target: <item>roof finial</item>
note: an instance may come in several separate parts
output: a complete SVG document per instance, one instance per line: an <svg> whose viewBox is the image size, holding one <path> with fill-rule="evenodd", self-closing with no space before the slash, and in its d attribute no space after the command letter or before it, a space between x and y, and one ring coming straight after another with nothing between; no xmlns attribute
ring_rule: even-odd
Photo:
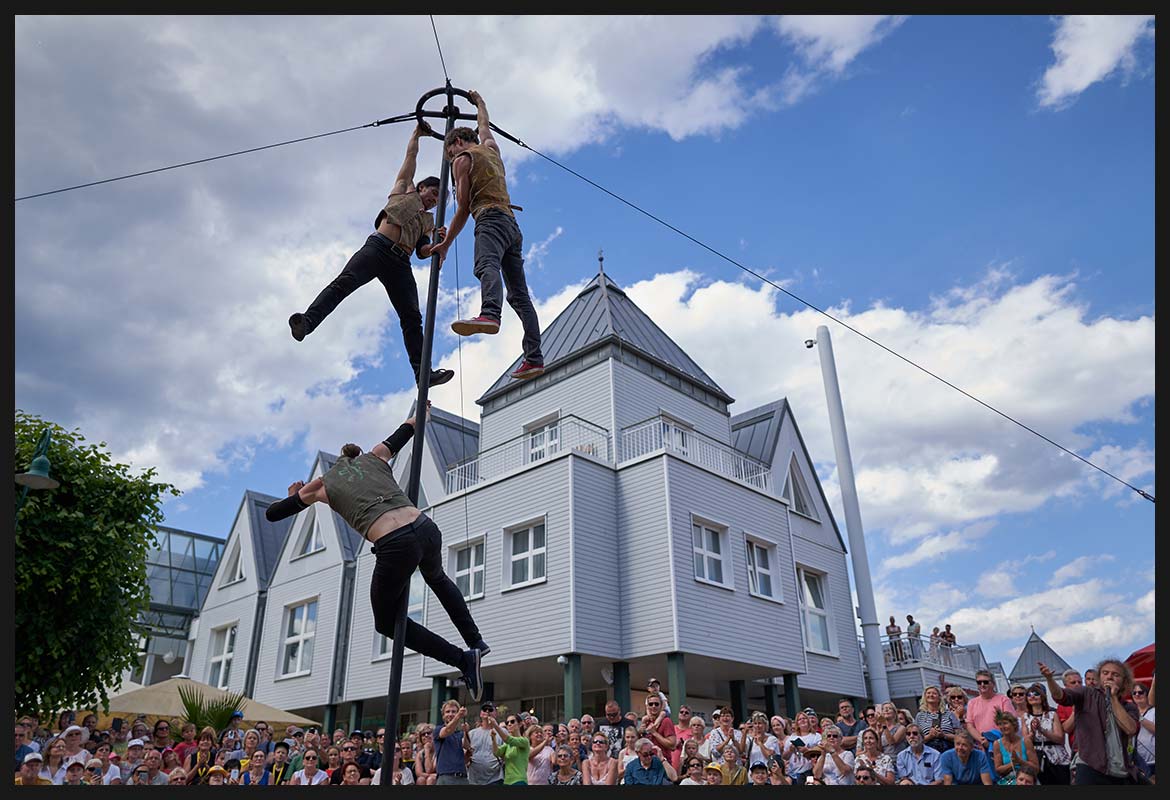
<svg viewBox="0 0 1170 800"><path fill-rule="evenodd" d="M598 253L599 269L599 273L604 276L604 257L603 250L599 249Z"/></svg>

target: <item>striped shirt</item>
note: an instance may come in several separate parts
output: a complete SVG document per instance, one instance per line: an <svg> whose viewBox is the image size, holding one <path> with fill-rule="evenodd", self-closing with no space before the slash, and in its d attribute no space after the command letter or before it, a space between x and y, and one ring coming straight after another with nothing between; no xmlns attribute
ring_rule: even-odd
<svg viewBox="0 0 1170 800"><path fill-rule="evenodd" d="M920 730L924 738L924 744L942 752L952 746L950 742L944 739L926 740L925 738L931 728L937 727L945 734L953 734L963 726L949 709L941 708L938 712L933 713L925 710L920 710L915 717L915 723Z"/></svg>

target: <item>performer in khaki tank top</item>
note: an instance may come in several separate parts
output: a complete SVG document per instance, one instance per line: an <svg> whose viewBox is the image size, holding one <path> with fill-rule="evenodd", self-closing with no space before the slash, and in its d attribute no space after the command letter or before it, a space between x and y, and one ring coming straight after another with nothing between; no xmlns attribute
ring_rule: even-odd
<svg viewBox="0 0 1170 800"><path fill-rule="evenodd" d="M475 221L475 258L474 275L481 281L481 312L476 318L455 321L451 327L459 335L494 334L499 331L503 290L501 283L507 288L507 300L520 318L524 332L523 341L524 358L518 369L511 373L513 378L523 380L534 378L544 372L539 321L527 288L522 255L522 236L513 211L521 208L511 204L506 184L505 172L497 144L492 134L485 102L477 92L470 90L469 95L476 104L478 132L466 127L453 128L444 141L445 154L451 161L452 175L456 185L457 211L451 223L449 235L431 251L444 256L471 214Z"/></svg>
<svg viewBox="0 0 1170 800"><path fill-rule="evenodd" d="M420 136L429 132L424 122L412 133L403 162L385 206L374 221L375 233L371 234L362 248L353 255L343 270L318 296L304 313L295 313L288 320L294 339L301 341L310 333L350 294L375 278L382 283L399 318L404 342L416 381L420 373L423 336L417 286L410 265L411 250L420 258L429 258L434 248L429 237L433 233L441 239L446 229L434 230L434 219L429 210L437 204L439 179L431 176L413 185ZM449 382L454 376L453 370L430 370L430 386Z"/></svg>
<svg viewBox="0 0 1170 800"><path fill-rule="evenodd" d="M442 534L434 522L413 505L397 483L388 462L414 436L413 416L367 454L354 444L343 445L341 457L327 473L307 484L298 481L289 486L288 497L270 505L266 512L267 520L276 521L296 514L315 502L325 503L372 544L376 558L370 594L376 631L392 639L399 606L408 602L410 579L417 567L470 648L464 651L408 618L404 646L458 669L474 701L479 701L482 693L481 658L491 652L473 619L461 591L443 570Z"/></svg>

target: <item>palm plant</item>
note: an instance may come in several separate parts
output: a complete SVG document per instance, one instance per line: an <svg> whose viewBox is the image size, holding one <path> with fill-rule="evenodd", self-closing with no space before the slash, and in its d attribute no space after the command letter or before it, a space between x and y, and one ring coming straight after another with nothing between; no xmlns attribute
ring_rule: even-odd
<svg viewBox="0 0 1170 800"><path fill-rule="evenodd" d="M178 689L179 696L184 708L185 721L195 724L197 732L206 727L211 727L219 733L229 726L233 713L241 709L246 698L243 693L227 692L218 697L205 697L199 688L180 685Z"/></svg>

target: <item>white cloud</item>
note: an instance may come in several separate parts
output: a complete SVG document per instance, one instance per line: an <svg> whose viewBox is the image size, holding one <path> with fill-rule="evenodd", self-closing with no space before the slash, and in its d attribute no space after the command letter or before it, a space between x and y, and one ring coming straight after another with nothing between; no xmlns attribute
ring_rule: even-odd
<svg viewBox="0 0 1170 800"><path fill-rule="evenodd" d="M1154 618L1155 608L1155 591L1152 589L1137 600L1134 606L1139 613L1146 617L1152 622Z"/></svg>
<svg viewBox="0 0 1170 800"><path fill-rule="evenodd" d="M783 15L773 20L773 26L780 35L795 46L800 62L790 66L782 80L780 91L783 102L787 104L796 103L812 91L825 79L840 77L852 61L863 51L879 42L904 22L905 18L897 16L835 15Z"/></svg>
<svg viewBox="0 0 1170 800"><path fill-rule="evenodd" d="M1132 644L1135 640L1135 631L1132 618L1110 615L1075 622L1046 629L1040 636L1055 650L1067 660L1077 656L1086 656L1096 659ZM1120 657L1125 657L1129 652L1123 652Z"/></svg>
<svg viewBox="0 0 1170 800"><path fill-rule="evenodd" d="M1090 556L1081 556L1055 570L1050 581L1049 586L1058 586L1082 577L1092 568L1101 563L1113 561L1114 557L1108 554L1098 554Z"/></svg>
<svg viewBox="0 0 1170 800"><path fill-rule="evenodd" d="M950 554L976 548L980 539L991 529L989 524L981 523L962 530L928 536L920 540L912 550L888 557L881 563L880 570L886 572L913 567L926 562L937 563Z"/></svg>
<svg viewBox="0 0 1170 800"><path fill-rule="evenodd" d="M557 226L555 230L547 237L542 241L531 244L524 257L526 262L526 269L543 269L544 264L544 260L548 253L550 244L563 234L563 227Z"/></svg>
<svg viewBox="0 0 1170 800"><path fill-rule="evenodd" d="M1109 77L1120 69L1127 76L1135 70L1137 62L1135 49L1145 39L1154 37L1154 17L1150 15L1071 15L1060 18L1051 47L1057 61L1046 70L1037 92L1039 102L1042 107L1058 109L1066 107L1090 86Z"/></svg>
<svg viewBox="0 0 1170 800"><path fill-rule="evenodd" d="M997 605L983 604L956 609L947 616L963 642L984 642L996 640L1025 640L1035 622L1043 622L1050 626L1062 626L1088 614L1096 616L1102 606L1118 601L1120 596L1110 591L1103 580L1095 578L1081 583L1024 595L1018 595ZM1053 644L1043 633L1043 638Z"/></svg>

